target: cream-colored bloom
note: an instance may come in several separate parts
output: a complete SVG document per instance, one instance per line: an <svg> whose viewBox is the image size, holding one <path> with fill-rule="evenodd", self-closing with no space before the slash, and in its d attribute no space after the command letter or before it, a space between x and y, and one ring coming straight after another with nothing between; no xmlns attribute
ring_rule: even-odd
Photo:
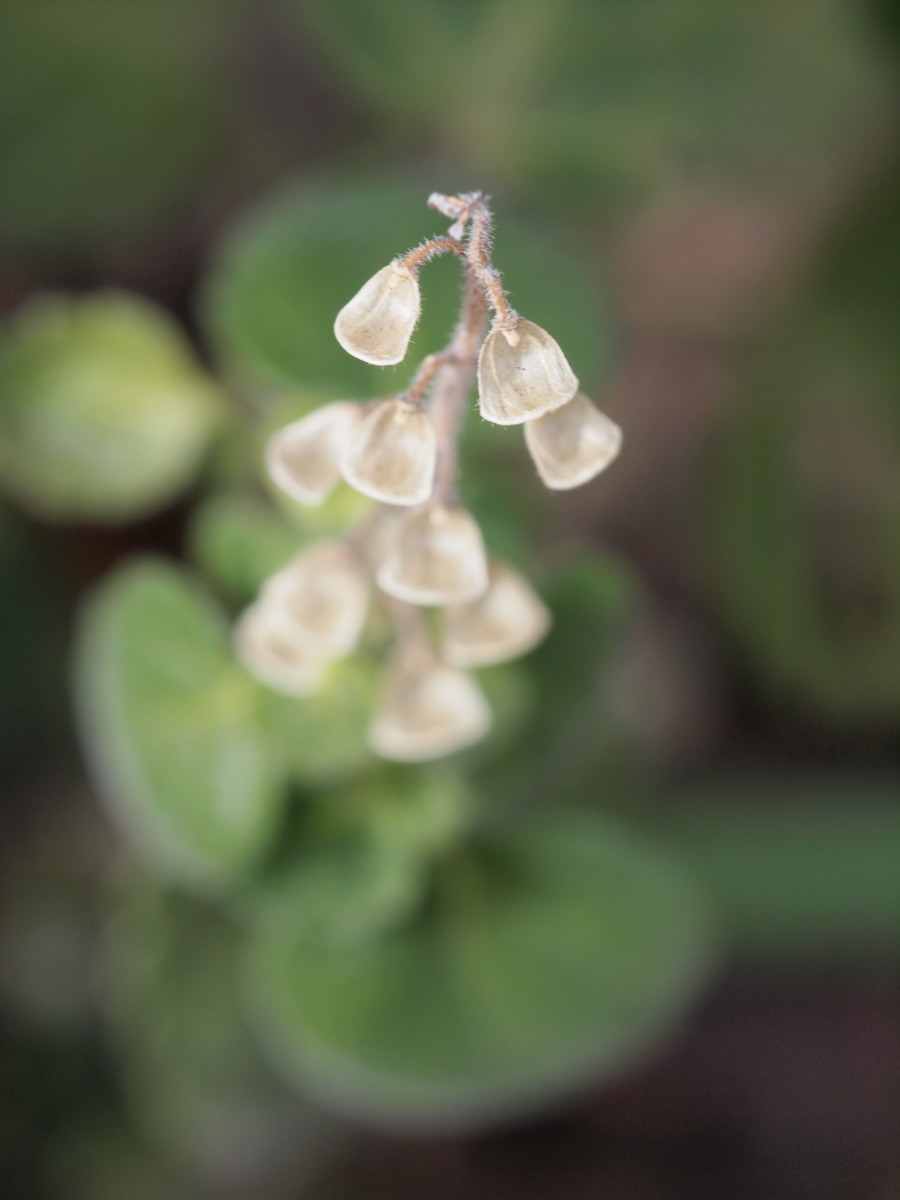
<svg viewBox="0 0 900 1200"><path fill-rule="evenodd" d="M266 449L266 466L271 479L288 496L310 506L320 506L341 479L340 456L362 416L360 406L347 400L328 404L282 428L269 439Z"/></svg>
<svg viewBox="0 0 900 1200"><path fill-rule="evenodd" d="M392 262L376 273L339 312L334 325L335 334L342 347L357 358L376 365L398 364L405 356L409 341L419 319L421 303L417 273L412 269Z"/></svg>
<svg viewBox="0 0 900 1200"><path fill-rule="evenodd" d="M434 504L408 516L398 531L395 543L378 571L377 580L380 587L394 597L419 605L440 605L466 602L482 594L488 586L488 567L483 540L478 524L466 510L456 506Z"/></svg>
<svg viewBox="0 0 900 1200"><path fill-rule="evenodd" d="M340 541L325 541L310 547L267 581L259 598L271 626L287 641L298 646L307 654L324 659L334 659L348 655L356 648L367 616L370 597L369 577L364 565L350 547Z"/></svg>
<svg viewBox="0 0 900 1200"><path fill-rule="evenodd" d="M255 604L246 610L235 625L233 637L235 653L245 669L261 683L273 689L289 695L302 697L314 694L322 684L327 664L323 659L311 655L298 644L285 639L278 630L271 627L268 610L263 605Z"/></svg>
<svg viewBox="0 0 900 1200"><path fill-rule="evenodd" d="M418 404L399 397L382 401L364 418L346 446L341 457L341 468L345 479L360 492L384 503L409 506L422 503L430 497L434 479L437 450L435 433L429 418Z"/></svg>
<svg viewBox="0 0 900 1200"><path fill-rule="evenodd" d="M389 760L409 762L439 758L474 743L486 735L492 724L491 711L478 685L468 674L441 663L424 644L414 643L400 648L388 665L380 703L369 730L369 743L375 753Z"/></svg>
<svg viewBox="0 0 900 1200"><path fill-rule="evenodd" d="M544 483L551 489L564 490L576 487L588 481L609 465L619 453L622 437L620 426L604 415L583 393L578 393L568 404L525 425L525 436L527 447Z"/></svg>
<svg viewBox="0 0 900 1200"><path fill-rule="evenodd" d="M494 328L484 341L478 358L478 384L480 411L485 420L502 425L511 425L529 421L564 405L576 394L578 382L558 344L546 331L529 321L519 318L514 326Z"/></svg>
<svg viewBox="0 0 900 1200"><path fill-rule="evenodd" d="M549 611L527 582L516 572L504 564L492 561L490 568L490 584L484 595L469 604L447 607L445 614L443 652L447 663L460 668L488 666L518 657L528 652L542 640L552 623Z"/></svg>

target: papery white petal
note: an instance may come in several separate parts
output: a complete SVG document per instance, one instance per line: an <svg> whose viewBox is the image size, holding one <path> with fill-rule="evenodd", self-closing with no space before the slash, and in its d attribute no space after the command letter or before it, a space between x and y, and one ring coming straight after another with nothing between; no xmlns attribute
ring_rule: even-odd
<svg viewBox="0 0 900 1200"><path fill-rule="evenodd" d="M279 430L269 439L266 449L266 465L270 477L279 489L292 498L310 506L321 505L341 479L340 456L362 417L360 406L347 400L328 404Z"/></svg>
<svg viewBox="0 0 900 1200"><path fill-rule="evenodd" d="M345 656L356 648L367 616L370 597L370 580L365 566L350 547L338 540L315 544L285 566L265 583L260 600L273 628L278 630L284 639L298 645L309 654L321 658L337 658Z"/></svg>
<svg viewBox="0 0 900 1200"><path fill-rule="evenodd" d="M488 335L481 348L478 361L478 390L481 415L487 420L497 424L510 425L532 420L567 403L576 394L578 382L557 342L542 328L520 317L512 328L495 328Z"/></svg>
<svg viewBox="0 0 900 1200"><path fill-rule="evenodd" d="M456 506L434 504L408 516L398 531L395 543L378 572L377 581L381 588L394 597L417 605L440 605L465 602L482 594L488 586L488 568L483 540L478 524L466 510Z"/></svg>
<svg viewBox="0 0 900 1200"><path fill-rule="evenodd" d="M469 604L448 607L445 612L443 652L445 660L452 665L462 668L487 666L510 660L528 652L542 640L550 627L551 619L548 609L523 577L504 564L492 562L490 568L490 584L484 595Z"/></svg>
<svg viewBox="0 0 900 1200"><path fill-rule="evenodd" d="M421 304L417 272L392 262L373 276L340 311L334 325L335 334L342 347L356 357L374 365L399 364L405 356L409 341L419 318Z"/></svg>
<svg viewBox="0 0 900 1200"><path fill-rule="evenodd" d="M442 663L432 655L414 648L401 648L388 666L381 700L369 731L369 744L376 754L389 760L406 762L425 761L441 757L472 744L485 736L493 723L491 711L477 683L465 673Z"/></svg>
<svg viewBox="0 0 900 1200"><path fill-rule="evenodd" d="M302 697L314 694L322 685L327 664L322 659L311 655L296 643L284 639L277 629L273 629L263 606L256 604L245 611L234 626L233 641L236 655L246 670L261 683L285 694Z"/></svg>
<svg viewBox="0 0 900 1200"><path fill-rule="evenodd" d="M545 485L553 490L566 490L582 485L606 468L618 455L622 440L621 428L603 413L581 392L568 404L525 425L525 436L527 447Z"/></svg>
<svg viewBox="0 0 900 1200"><path fill-rule="evenodd" d="M383 401L364 417L341 456L341 467L345 480L360 492L384 503L409 506L422 503L430 497L433 486L437 452L436 437L430 420L419 405L399 397Z"/></svg>

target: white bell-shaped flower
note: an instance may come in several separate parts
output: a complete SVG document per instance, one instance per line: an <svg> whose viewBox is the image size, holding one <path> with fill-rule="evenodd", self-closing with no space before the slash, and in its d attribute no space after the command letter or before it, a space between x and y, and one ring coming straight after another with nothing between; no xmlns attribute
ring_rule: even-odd
<svg viewBox="0 0 900 1200"><path fill-rule="evenodd" d="M310 506L321 505L341 479L340 457L361 418L360 406L347 400L328 404L282 428L269 439L266 449L266 464L269 475L278 488L293 499Z"/></svg>
<svg viewBox="0 0 900 1200"><path fill-rule="evenodd" d="M523 577L504 564L492 562L490 568L490 584L484 595L469 604L448 607L445 612L443 652L445 660L453 666L463 668L487 666L513 659L526 653L541 641L550 627L551 619L548 609Z"/></svg>
<svg viewBox="0 0 900 1200"><path fill-rule="evenodd" d="M437 456L436 436L431 422L419 404L398 397L383 401L364 417L347 444L341 457L341 467L345 480L360 492L384 503L409 506L425 502L432 492Z"/></svg>
<svg viewBox="0 0 900 1200"><path fill-rule="evenodd" d="M423 761L438 758L475 743L486 735L492 725L492 713L483 694L473 678L464 672L441 663L424 644L416 642L401 647L388 665L381 698L369 731L369 744L376 754L389 760L406 762Z"/></svg>
<svg viewBox="0 0 900 1200"><path fill-rule="evenodd" d="M622 437L621 428L603 413L582 393L578 393L569 403L526 424L525 435L527 447L545 485L553 490L564 490L576 487L588 481L609 465L619 453Z"/></svg>
<svg viewBox="0 0 900 1200"><path fill-rule="evenodd" d="M377 583L389 595L417 605L461 604L483 594L488 585L488 568L483 539L478 524L466 510L456 506L433 504L408 516L399 529L393 546L378 571Z"/></svg>
<svg viewBox="0 0 900 1200"><path fill-rule="evenodd" d="M264 605L256 604L246 610L239 619L234 629L233 640L236 655L246 670L262 684L289 695L301 697L314 694L321 687L327 665L326 661L311 654L295 642L285 639L277 629L272 627L269 612Z"/></svg>
<svg viewBox="0 0 900 1200"><path fill-rule="evenodd" d="M494 328L483 342L478 361L478 389L481 415L487 420L500 425L511 425L529 421L564 405L576 394L578 382L557 342L544 330L530 321L518 318L514 326Z"/></svg>
<svg viewBox="0 0 900 1200"><path fill-rule="evenodd" d="M335 659L348 655L356 648L368 613L370 594L370 581L365 565L348 545L337 540L314 544L268 580L263 589L261 599L271 625L286 640L297 645L308 654L325 659Z"/></svg>
<svg viewBox="0 0 900 1200"><path fill-rule="evenodd" d="M376 273L339 312L334 325L335 334L342 347L357 358L375 365L389 365L401 362L405 356L409 341L419 318L421 305L417 271L396 263L391 263Z"/></svg>

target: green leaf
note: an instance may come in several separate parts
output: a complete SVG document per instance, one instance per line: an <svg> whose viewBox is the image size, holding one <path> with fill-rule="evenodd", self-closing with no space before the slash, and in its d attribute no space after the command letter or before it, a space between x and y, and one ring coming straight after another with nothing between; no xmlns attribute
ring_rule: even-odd
<svg viewBox="0 0 900 1200"><path fill-rule="evenodd" d="M373 937L408 920L423 902L432 861L460 838L468 823L468 795L459 778L442 768L383 768L358 785L317 795L297 809L266 872L235 898L239 913L271 936L345 946Z"/></svg>
<svg viewBox="0 0 900 1200"><path fill-rule="evenodd" d="M334 338L333 323L339 310L373 273L422 239L445 230L446 221L426 207L428 184L376 183L369 179L356 185L295 185L278 194L239 225L221 249L205 291L202 316L226 364L254 382L345 387L347 398L364 398L389 393L406 384L419 358L444 346L454 325L459 302L459 268L454 255L422 268L423 316L406 363L394 368L374 368L348 355ZM508 213L499 214L494 256L519 311L548 329L562 345L576 372L585 382L609 368L610 327L582 261L539 230L525 228Z"/></svg>
<svg viewBox="0 0 900 1200"><path fill-rule="evenodd" d="M896 200L900 169L897 164L857 206L834 235L793 308L780 313L745 382L743 402L729 408L713 441L698 510L703 573L713 601L764 689L825 716L833 724L892 727L900 713L900 467L900 352L891 315L900 299L896 262L900 245L900 208Z"/></svg>
<svg viewBox="0 0 900 1200"><path fill-rule="evenodd" d="M616 780L610 769L619 750L623 724L616 714L615 664L637 597L635 584L623 565L610 556L596 554L580 557L561 568L541 592L553 615L553 624L547 637L525 661L538 702L520 730L512 752L493 769L483 783L494 802L511 809L564 801L578 802L586 791L615 790ZM597 786L601 764L604 782Z"/></svg>
<svg viewBox="0 0 900 1200"><path fill-rule="evenodd" d="M375 762L366 737L375 703L380 672L376 664L362 656L333 663L329 668L323 686L314 695L299 699L264 689L260 701L260 720L273 751L281 757L292 777L302 784L314 787L340 784L357 777Z"/></svg>
<svg viewBox="0 0 900 1200"><path fill-rule="evenodd" d="M195 510L188 531L188 541L192 556L205 573L219 585L228 597L245 604L255 598L265 580L299 552L302 537L271 507L253 498L238 494L219 494L206 500Z"/></svg>
<svg viewBox="0 0 900 1200"><path fill-rule="evenodd" d="M305 33L309 29L350 93L378 108L439 155L450 156L478 186L496 190L497 182L542 188L570 212L577 201L595 218L597 204L627 198L663 183L686 164L700 173L792 168L844 151L865 125L867 108L883 96L887 80L865 9L851 0L811 0L798 9L734 0L608 0L498 0L473 6L453 0L423 0L412 9L402 0L382 0L366 7L353 0L293 0Z"/></svg>
<svg viewBox="0 0 900 1200"><path fill-rule="evenodd" d="M27 508L54 519L117 522L139 518L166 503L190 482L199 466L218 416L220 395L194 359L186 340L164 312L147 302L123 293L107 292L83 298L44 295L17 313L0 335L0 479Z"/></svg>
<svg viewBox="0 0 900 1200"><path fill-rule="evenodd" d="M668 797L646 822L656 838L688 865L718 908L723 934L733 952L753 961L788 963L804 971L812 964L868 966L879 972L900 958L900 870L900 818L896 777L855 777L833 773L828 777L773 777L738 783L725 780Z"/></svg>
<svg viewBox="0 0 900 1200"><path fill-rule="evenodd" d="M122 566L91 597L82 616L77 643L76 697L83 743L104 799L143 853L157 868L186 883L219 888L248 871L268 844L282 809L281 769L255 722L259 689L233 662L226 622L196 585L173 565L150 558Z"/></svg>
<svg viewBox="0 0 900 1200"><path fill-rule="evenodd" d="M271 1167L271 1157L299 1141L311 1155L326 1129L322 1117L314 1116L270 1074L246 1028L239 1001L236 972L243 943L234 928L205 906L140 880L118 898L102 949L107 1013L129 1109L141 1130L155 1143L208 1174L233 1180L235 1173L251 1176Z"/></svg>
<svg viewBox="0 0 900 1200"><path fill-rule="evenodd" d="M417 922L378 939L339 949L274 935L259 935L250 957L247 978L253 1017L275 1065L331 1105L374 1124L417 1129L473 1127L542 1105L555 1096L616 1073L656 1042L680 1016L704 974L708 950L706 924L696 896L668 861L634 842L615 827L592 818L556 815L460 854L441 865L433 906Z"/></svg>
<svg viewBox="0 0 900 1200"><path fill-rule="evenodd" d="M167 215L206 178L212 159L221 151L224 120L231 104L220 62L223 16L231 6L221 0L158 0L153 4L120 4L113 0L44 0L5 6L2 70L0 74L0 221L5 239L44 251L83 246L136 231Z"/></svg>

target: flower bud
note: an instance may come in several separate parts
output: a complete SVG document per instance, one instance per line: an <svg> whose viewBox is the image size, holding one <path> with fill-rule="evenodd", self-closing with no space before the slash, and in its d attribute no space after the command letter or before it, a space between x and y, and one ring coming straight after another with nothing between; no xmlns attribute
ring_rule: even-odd
<svg viewBox="0 0 900 1200"><path fill-rule="evenodd" d="M270 438L266 448L266 465L271 479L288 496L310 506L320 506L341 479L340 455L361 418L360 406L351 402L335 402L327 404L306 416L285 426Z"/></svg>
<svg viewBox="0 0 900 1200"><path fill-rule="evenodd" d="M481 415L487 420L500 425L510 425L532 420L567 403L576 394L578 382L558 344L546 331L529 321L519 318L514 326L494 328L484 341L478 358L478 389Z"/></svg>
<svg viewBox="0 0 900 1200"><path fill-rule="evenodd" d="M437 450L435 433L430 420L419 405L402 398L395 398L380 402L362 421L345 448L341 458L341 467L345 480L360 492L384 503L409 506L425 502L431 495L435 471Z"/></svg>
<svg viewBox="0 0 900 1200"><path fill-rule="evenodd" d="M245 611L236 624L233 637L235 653L246 670L261 683L275 690L294 696L309 696L316 692L322 684L326 667L325 661L311 655L299 645L283 638L277 629L273 629L270 623L268 610L258 602Z"/></svg>
<svg viewBox="0 0 900 1200"><path fill-rule="evenodd" d="M391 263L376 273L339 312L334 325L335 336L342 347L357 358L375 365L389 365L401 362L420 315L420 297L417 272L398 263Z"/></svg>
<svg viewBox="0 0 900 1200"><path fill-rule="evenodd" d="M474 743L486 735L493 722L489 706L476 682L466 673L444 665L421 642L401 647L388 666L381 699L369 731L369 744L376 754L390 760L408 762L438 758Z"/></svg>
<svg viewBox="0 0 900 1200"><path fill-rule="evenodd" d="M443 652L447 663L460 668L488 666L521 656L538 644L548 631L551 621L549 611L527 582L516 572L504 564L492 562L490 569L490 585L482 597L468 604L448 607L445 613Z"/></svg>
<svg viewBox="0 0 900 1200"><path fill-rule="evenodd" d="M460 507L435 504L408 516L399 529L395 543L376 575L378 584L388 594L413 604L430 605L461 604L482 594L488 586L488 566L481 532L472 515Z"/></svg>
<svg viewBox="0 0 900 1200"><path fill-rule="evenodd" d="M526 424L525 435L527 447L545 485L551 489L564 490L576 487L588 481L610 464L619 452L622 436L620 427L605 415L581 392L575 398L561 408Z"/></svg>
<svg viewBox="0 0 900 1200"><path fill-rule="evenodd" d="M339 541L328 541L316 544L296 558L269 580L263 588L260 600L271 626L287 641L298 646L306 653L322 659L340 658L352 652L359 641L369 608L370 586L367 572L351 548Z"/></svg>

